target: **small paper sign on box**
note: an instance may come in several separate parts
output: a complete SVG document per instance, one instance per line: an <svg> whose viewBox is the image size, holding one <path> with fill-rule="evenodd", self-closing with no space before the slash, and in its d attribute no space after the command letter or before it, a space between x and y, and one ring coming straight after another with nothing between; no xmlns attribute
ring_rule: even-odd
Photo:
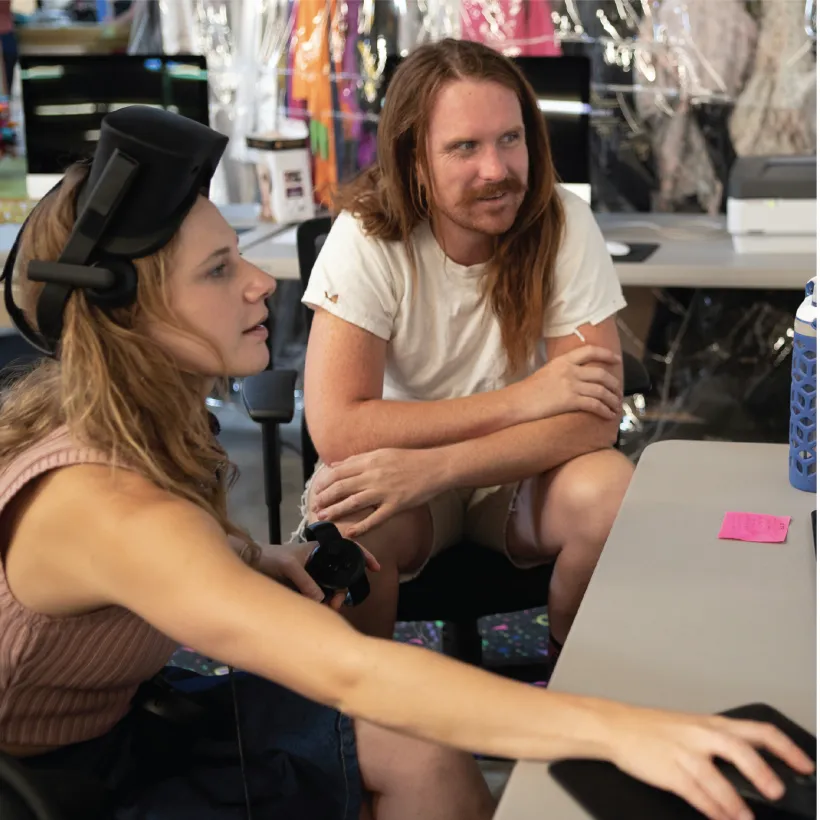
<svg viewBox="0 0 820 820"><path fill-rule="evenodd" d="M777 516L740 512L726 512L718 538L722 539L764 543L783 543L786 539L791 518L790 516Z"/></svg>

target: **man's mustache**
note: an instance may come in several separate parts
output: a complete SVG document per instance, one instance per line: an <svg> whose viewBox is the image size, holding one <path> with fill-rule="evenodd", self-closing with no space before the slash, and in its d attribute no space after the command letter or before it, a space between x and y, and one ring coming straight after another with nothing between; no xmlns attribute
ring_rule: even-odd
<svg viewBox="0 0 820 820"><path fill-rule="evenodd" d="M480 200L497 196L504 193L518 194L526 191L526 185L514 176L511 176L499 182L486 184L482 188L472 191L467 192L463 199L463 204L470 204Z"/></svg>

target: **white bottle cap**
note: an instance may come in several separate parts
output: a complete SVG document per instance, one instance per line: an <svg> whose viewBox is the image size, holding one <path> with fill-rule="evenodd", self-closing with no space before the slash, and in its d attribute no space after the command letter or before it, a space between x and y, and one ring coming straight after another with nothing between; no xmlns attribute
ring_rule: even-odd
<svg viewBox="0 0 820 820"><path fill-rule="evenodd" d="M817 277L813 277L806 285L805 296L804 300L798 308L796 315L796 320L802 324L811 328L816 331L817 306L816 282ZM804 332L809 332L808 328L804 328Z"/></svg>

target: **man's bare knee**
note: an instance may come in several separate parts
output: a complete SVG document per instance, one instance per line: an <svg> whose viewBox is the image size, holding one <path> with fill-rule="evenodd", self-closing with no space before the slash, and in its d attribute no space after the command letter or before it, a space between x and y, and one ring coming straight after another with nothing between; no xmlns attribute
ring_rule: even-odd
<svg viewBox="0 0 820 820"><path fill-rule="evenodd" d="M603 451L577 460L577 469L561 477L563 481L552 488L555 493L549 514L560 515L564 543L574 544L589 551L600 553L616 518L634 470L633 465L621 454L616 451ZM557 508L561 513L553 512ZM544 521L548 520L545 514Z"/></svg>
<svg viewBox="0 0 820 820"><path fill-rule="evenodd" d="M351 527L364 519L374 511L374 507L369 507L341 518L335 519L331 522L337 527L342 535L346 537ZM315 523L318 519L313 507L314 497L314 486L312 482L306 494L305 509L305 514L308 525ZM378 528L373 532L377 532L382 528ZM384 526L391 523L387 521Z"/></svg>
<svg viewBox="0 0 820 820"><path fill-rule="evenodd" d="M380 560L388 556L395 556L398 568L401 573L411 573L422 567L429 557L433 546L433 533L432 520L428 506L424 506L401 512L362 536L356 538ZM355 521L352 517L338 524L343 534Z"/></svg>
<svg viewBox="0 0 820 820"><path fill-rule="evenodd" d="M619 509L634 469L629 460L613 449L581 456L550 471L522 482L514 513L508 525L507 544L511 554L524 560L555 559L564 554L563 564L588 565L590 574L594 568ZM575 562L566 556L567 549L579 555Z"/></svg>
<svg viewBox="0 0 820 820"><path fill-rule="evenodd" d="M382 563L386 561L395 561L401 573L410 573L423 566L432 549L433 535L432 519L428 506L424 506L401 512L356 539ZM372 514L375 509L371 507L332 521L343 536L347 537L351 528ZM316 515L312 510L312 487L307 494L307 523L315 523L317 519Z"/></svg>

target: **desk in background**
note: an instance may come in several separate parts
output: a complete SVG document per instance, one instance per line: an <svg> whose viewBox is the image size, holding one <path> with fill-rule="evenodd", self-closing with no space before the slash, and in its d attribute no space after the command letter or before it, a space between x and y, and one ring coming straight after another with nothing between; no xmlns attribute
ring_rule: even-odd
<svg viewBox="0 0 820 820"><path fill-rule="evenodd" d="M646 448L590 584L549 687L580 695L604 697L643 706L712 713L754 702L766 702L814 733L816 729L816 563L809 512L816 508L816 496L793 489L788 482L787 445L684 441L665 441ZM589 816L551 777L545 764L522 762L516 765L494 820L583 820ZM730 510L792 516L787 542L778 545L725 541L716 538L725 512Z"/></svg>
<svg viewBox="0 0 820 820"><path fill-rule="evenodd" d="M596 218L606 238L626 243L655 243L660 245L645 262L627 263L614 259L622 286L790 289L802 290L816 271L816 254L736 254L722 217L711 218L700 215L656 214L597 214ZM241 228L240 241L246 257L279 279L299 279L296 245L296 227L256 222L257 205L223 205L222 211L234 227ZM19 225L0 225L0 261L4 261L19 229Z"/></svg>
<svg viewBox="0 0 820 820"><path fill-rule="evenodd" d="M665 214L597 214L597 219L607 239L627 243L656 243L660 245L646 261L637 263L614 262L623 287L672 287L792 290L803 291L806 283L816 273L816 255L806 254L783 255L751 254L741 255L734 252L730 235L725 231L725 219L693 215ZM240 230L240 244L245 257L280 280L295 280L299 278L295 227L260 223L256 219L257 205L224 205L221 210L234 227ZM4 262L19 229L19 225L0 225L0 265ZM0 331L8 322L0 308Z"/></svg>
<svg viewBox="0 0 820 820"><path fill-rule="evenodd" d="M607 239L630 243L656 243L660 246L645 262L624 263L615 258L615 266L623 287L705 287L722 288L803 290L806 283L816 272L816 256L809 254L780 255L735 253L730 235L725 231L725 218L710 218L698 215L654 214L597 214L596 218ZM283 279L299 279L296 249L296 227L290 227L277 232L251 246L246 253L247 258L277 277Z"/></svg>
<svg viewBox="0 0 820 820"><path fill-rule="evenodd" d="M816 254L739 254L735 252L731 237L727 231L725 217L708 217L701 215L664 214L596 214L597 221L607 239L626 243L659 243L659 248L646 261L634 264L614 260L622 286L794 290L803 291L807 281L816 273Z"/></svg>

